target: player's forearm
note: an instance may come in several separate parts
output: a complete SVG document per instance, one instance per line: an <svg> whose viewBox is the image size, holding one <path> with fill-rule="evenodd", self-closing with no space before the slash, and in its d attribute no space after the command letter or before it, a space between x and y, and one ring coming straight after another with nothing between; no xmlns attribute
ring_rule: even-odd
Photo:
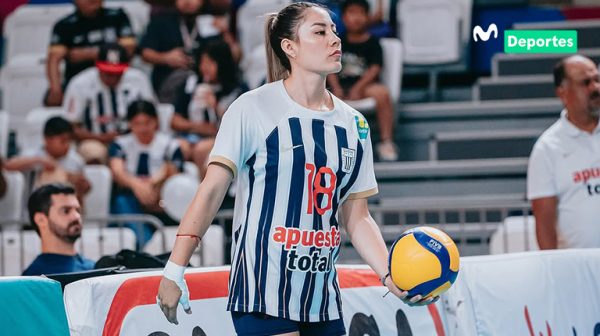
<svg viewBox="0 0 600 336"><path fill-rule="evenodd" d="M357 227L352 237L352 244L362 258L376 273L380 277L388 273L388 267L387 263L388 257L388 251L378 226L370 216L368 219L364 219L357 223Z"/></svg>
<svg viewBox="0 0 600 336"><path fill-rule="evenodd" d="M206 176L200 186L181 221L178 232L180 234L196 235L202 238L213 220L222 202L231 182L232 177L230 172L224 168L213 164L209 166ZM197 240L186 236L177 238L169 260L179 265L187 265L192 254L197 244Z"/></svg>
<svg viewBox="0 0 600 336"><path fill-rule="evenodd" d="M367 208L366 200L345 201L348 202L365 202L365 204L359 207L353 206L345 206L343 210L344 222L348 234L354 247L362 258L376 273L380 277L388 273L388 267L387 263L388 257L388 251L378 226L370 215L366 209L361 209L362 207Z"/></svg>

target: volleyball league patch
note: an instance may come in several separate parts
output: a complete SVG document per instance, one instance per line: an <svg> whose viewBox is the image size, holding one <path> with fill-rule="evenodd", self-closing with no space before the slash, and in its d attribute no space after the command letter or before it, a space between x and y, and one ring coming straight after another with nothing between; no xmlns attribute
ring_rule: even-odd
<svg viewBox="0 0 600 336"><path fill-rule="evenodd" d="M362 140L366 139L369 131L369 126L367 122L363 117L355 116L355 120L356 122L359 135L359 138Z"/></svg>

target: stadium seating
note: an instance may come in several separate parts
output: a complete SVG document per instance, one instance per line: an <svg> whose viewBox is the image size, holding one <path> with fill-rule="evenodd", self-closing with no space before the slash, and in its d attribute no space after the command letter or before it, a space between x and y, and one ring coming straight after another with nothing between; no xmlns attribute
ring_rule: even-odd
<svg viewBox="0 0 600 336"><path fill-rule="evenodd" d="M0 88L2 89L3 103L3 109L7 111L11 116L10 121L11 129L18 129L22 125L28 112L42 105L43 98L48 86L45 74L45 62L34 55L21 55L10 62L1 69L0 78Z"/></svg>
<svg viewBox="0 0 600 336"><path fill-rule="evenodd" d="M159 118L159 131L169 135L173 135L173 131L171 127L171 120L175 111L173 104L159 104L157 110Z"/></svg>
<svg viewBox="0 0 600 336"><path fill-rule="evenodd" d="M150 5L143 1L111 0L107 0L102 4L106 7L111 8L122 8L125 12L129 18L131 25L135 35L140 36L143 34L150 19Z"/></svg>
<svg viewBox="0 0 600 336"><path fill-rule="evenodd" d="M540 250L536 239L535 218L532 216L510 216L512 217L507 217L494 233L491 238L490 243L490 254L512 253L517 252Z"/></svg>
<svg viewBox="0 0 600 336"><path fill-rule="evenodd" d="M397 6L398 19L398 29L404 52L404 64L409 65L426 66L429 73L429 92L430 98L435 98L437 94L437 75L439 70L436 66L459 62L461 55L460 18L461 14L459 5L456 1L438 0L404 0L399 2Z"/></svg>
<svg viewBox="0 0 600 336"><path fill-rule="evenodd" d="M7 158L8 151L9 131L9 121L10 117L7 111L0 110L0 158Z"/></svg>
<svg viewBox="0 0 600 336"><path fill-rule="evenodd" d="M32 55L38 59L45 59L48 46L53 25L62 17L68 14L74 10L73 4L56 4L54 5L24 5L19 7L10 15L6 19L4 26L4 36L6 40L6 44L5 63L9 63L17 56L28 55Z"/></svg>
<svg viewBox="0 0 600 336"><path fill-rule="evenodd" d="M276 12L291 2L288 0L248 0L239 9L237 15L238 38L243 55L250 55L255 48L263 43L264 37L265 15L269 13Z"/></svg>
<svg viewBox="0 0 600 336"><path fill-rule="evenodd" d="M511 54L497 53L492 59L492 77L516 76L531 75L547 75L551 74L554 66L561 58L565 56L564 54ZM578 52L589 57L597 63L600 63L600 48L588 49L579 50Z"/></svg>
<svg viewBox="0 0 600 336"><path fill-rule="evenodd" d="M205 234L200 245L200 252L196 251L190 260L191 264L196 267L201 266L215 266L222 265L226 263L224 256L225 237L223 228L218 225L211 225ZM156 255L171 250L175 243L176 235L178 231L178 227L163 227L164 237L159 232L155 233L144 249L145 252Z"/></svg>
<svg viewBox="0 0 600 336"><path fill-rule="evenodd" d="M84 211L85 215L95 217L105 217L109 215L110 207L110 202L112 183L112 175L110 170L107 166L99 165L86 165L84 169L84 174L90 183L91 185L91 190L86 196L84 202Z"/></svg>
<svg viewBox="0 0 600 336"><path fill-rule="evenodd" d="M19 172L5 171L3 173L7 181L7 190L5 195L0 200L0 214L2 214L0 218L0 226L4 229L10 226L15 226L22 221L23 210L25 206L24 199L25 187L25 178L23 174Z"/></svg>
<svg viewBox="0 0 600 336"><path fill-rule="evenodd" d="M43 143L43 131L45 124L50 117L64 115L64 111L59 107L37 107L27 113L24 122L18 130L17 141L17 145L21 150L28 149L33 149L40 148Z"/></svg>
<svg viewBox="0 0 600 336"><path fill-rule="evenodd" d="M126 249L135 250L136 242L135 234L128 228L109 228L96 226L84 220L84 226L81 237L76 243L76 249L82 255L94 261L105 255L115 254L122 249ZM2 255L0 271L2 271L2 275L20 275L25 268L41 253L41 244L40 239L36 232L32 230L24 231L16 228L4 230L1 235L2 239L1 243Z"/></svg>

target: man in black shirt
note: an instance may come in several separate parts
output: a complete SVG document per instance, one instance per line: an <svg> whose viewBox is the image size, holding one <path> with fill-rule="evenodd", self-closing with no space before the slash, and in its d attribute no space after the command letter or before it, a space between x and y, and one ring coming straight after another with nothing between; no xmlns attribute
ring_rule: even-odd
<svg viewBox="0 0 600 336"><path fill-rule="evenodd" d="M376 113L379 127L380 141L376 148L380 161L394 161L398 159L396 147L393 142L393 107L388 88L383 84L379 82L379 77L383 64L383 53L378 39L372 36L368 31L369 17L369 3L365 0L347 0L342 5L342 17L346 30L346 35L342 37L342 69L340 73L329 75L328 80L334 95L345 100L358 100L369 97L375 98L376 104Z"/></svg>
<svg viewBox="0 0 600 336"><path fill-rule="evenodd" d="M72 77L83 70L94 65L98 55L99 46L109 43L119 43L127 49L130 57L133 53L136 45L135 38L129 19L122 9L111 9L102 7L103 0L74 0L76 11L57 22L54 26L48 51L47 68L47 75L49 83L49 90L44 102L48 106L61 106L63 95L63 89ZM64 58L66 62L65 77L61 80L59 65Z"/></svg>

